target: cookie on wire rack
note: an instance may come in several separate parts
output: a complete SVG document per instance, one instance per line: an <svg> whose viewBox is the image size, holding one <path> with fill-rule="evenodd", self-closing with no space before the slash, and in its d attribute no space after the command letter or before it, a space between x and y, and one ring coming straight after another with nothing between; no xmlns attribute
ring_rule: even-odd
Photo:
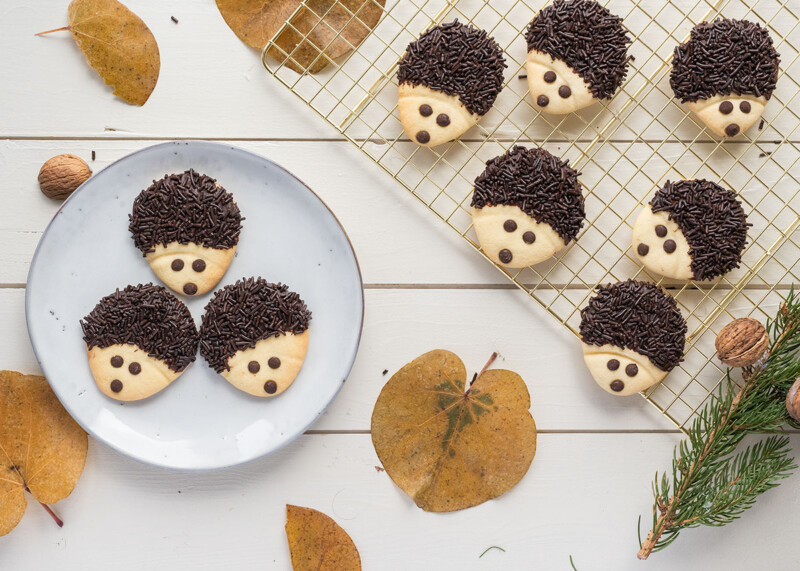
<svg viewBox="0 0 800 571"><path fill-rule="evenodd" d="M579 173L565 161L540 148L528 148L516 145L504 154L489 160L484 171L476 179L471 203L473 224L483 251L494 262L509 268L520 268L539 263L555 255L577 237L585 219L584 200L578 180Z"/></svg>
<svg viewBox="0 0 800 571"><path fill-rule="evenodd" d="M632 245L634 251L645 267L661 275L675 279L703 281L711 280L739 267L747 240L748 222L741 203L733 192L707 180L682 180L673 182L667 181L640 213L633 228Z"/></svg>
<svg viewBox="0 0 800 571"><path fill-rule="evenodd" d="M403 129L411 140L422 146L432 147L456 139L473 126L490 110L503 86L503 71L506 66L501 48L485 31L454 21L430 28L407 47L398 69L399 94L398 109Z"/></svg>
<svg viewBox="0 0 800 571"><path fill-rule="evenodd" d="M673 56L670 83L676 97L698 116L709 129L720 137L733 137L749 129L761 116L776 87L780 60L768 30L757 23L745 20L719 18L711 22L701 22L692 29L689 40L676 47Z"/></svg>
<svg viewBox="0 0 800 571"><path fill-rule="evenodd" d="M661 381L682 361L687 327L674 299L653 283L632 280L597 287L595 294L581 311L580 332L585 363L597 384L610 394L625 396L642 391Z"/></svg>
<svg viewBox="0 0 800 571"><path fill-rule="evenodd" d="M553 114L566 114L586 107L601 99L610 99L621 85L628 71L628 61L627 48L631 41L621 19L593 0L556 0L539 12L529 24L526 33L528 52L526 63L529 88L534 104L538 110Z"/></svg>

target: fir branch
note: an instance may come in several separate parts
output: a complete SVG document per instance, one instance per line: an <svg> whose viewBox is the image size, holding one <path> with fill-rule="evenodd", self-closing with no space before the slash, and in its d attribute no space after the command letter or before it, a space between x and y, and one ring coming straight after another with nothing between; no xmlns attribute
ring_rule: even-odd
<svg viewBox="0 0 800 571"><path fill-rule="evenodd" d="M774 319L766 323L771 341L767 360L760 368L743 368L741 384L736 384L729 370L723 383L704 408L697 413L685 439L674 450L671 474L656 474L653 485L653 525L638 554L639 559L646 559L651 553L665 548L676 540L681 530L702 525L724 525L736 519L755 502L759 495L776 486L797 467L790 453L788 438L774 435L736 452L744 437L753 433L774 433L790 421L784 404L787 391L800 375L800 360L797 353L800 348L800 301L791 290Z"/></svg>

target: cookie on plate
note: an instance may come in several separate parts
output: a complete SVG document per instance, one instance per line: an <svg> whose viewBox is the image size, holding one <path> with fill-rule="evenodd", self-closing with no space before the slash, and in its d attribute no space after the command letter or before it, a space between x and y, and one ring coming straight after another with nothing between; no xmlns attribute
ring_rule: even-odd
<svg viewBox="0 0 800 571"><path fill-rule="evenodd" d="M664 276L676 279L701 281L714 279L739 266L747 238L748 222L741 203L733 192L709 181L703 180L684 180L666 183L640 213L633 228L632 248L646 268Z"/></svg>
<svg viewBox="0 0 800 571"><path fill-rule="evenodd" d="M165 288L151 284L130 285L103 298L81 322L91 372L99 389L107 396L122 401L133 401L146 398L164 389L183 373L195 359L198 347L198 333L188 308Z"/></svg>
<svg viewBox="0 0 800 571"><path fill-rule="evenodd" d="M473 225L482 249L487 256L495 262L509 268L521 268L547 260L575 239L583 224L585 216L584 200L578 180L579 173L565 161L540 148L527 148L517 145L504 154L489 160L483 173L476 178L471 204Z"/></svg>
<svg viewBox="0 0 800 571"><path fill-rule="evenodd" d="M585 362L597 384L609 393L623 396L642 391L659 382L682 361L687 327L674 299L653 283L629 280L598 287L596 293L581 312L580 332Z"/></svg>
<svg viewBox="0 0 800 571"><path fill-rule="evenodd" d="M676 47L673 56L670 83L675 95L695 113L711 131L721 137L733 137L751 127L760 117L776 86L780 59L768 30L753 21L718 18L712 22L702 22L695 26L686 42Z"/></svg>
<svg viewBox="0 0 800 571"><path fill-rule="evenodd" d="M301 368L307 351L311 313L297 293L290 291L286 285L270 283L260 277L244 279L218 290L206 306L200 330L200 352L211 367L237 388L250 394L262 397L275 396L286 390L293 383Z"/></svg>
<svg viewBox="0 0 800 571"><path fill-rule="evenodd" d="M240 233L242 217L232 195L208 176L189 170L183 173L167 175L140 193L134 202L129 228L136 246L142 253L159 279L171 289L182 294L192 296L204 294L216 286L226 271L234 257Z"/></svg>
<svg viewBox="0 0 800 571"><path fill-rule="evenodd" d="M484 31L455 21L430 28L407 47L398 69L399 95L398 110L402 127L411 140L423 146L432 147L457 138L474 125L490 110L503 86L503 71L506 66L501 47Z"/></svg>
<svg viewBox="0 0 800 571"><path fill-rule="evenodd" d="M530 93L537 109L553 114L566 114L588 106L601 99L610 99L618 89L626 77L629 58L626 51L631 41L621 19L593 0L556 0L539 12L530 23L526 31L528 53L526 67Z"/></svg>

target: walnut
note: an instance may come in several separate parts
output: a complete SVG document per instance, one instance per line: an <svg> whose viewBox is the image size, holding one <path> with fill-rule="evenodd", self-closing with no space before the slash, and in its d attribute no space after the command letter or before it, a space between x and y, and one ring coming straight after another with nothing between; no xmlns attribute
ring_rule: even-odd
<svg viewBox="0 0 800 571"><path fill-rule="evenodd" d="M786 400L786 407L789 414L794 420L800 422L800 379L797 379L787 393Z"/></svg>
<svg viewBox="0 0 800 571"><path fill-rule="evenodd" d="M63 154L52 157L44 163L39 172L38 179L41 191L49 198L60 200L66 199L76 189L91 176L92 172L84 160L77 156L70 154Z"/></svg>
<svg viewBox="0 0 800 571"><path fill-rule="evenodd" d="M769 344L769 336L764 326L755 319L747 317L737 319L726 325L717 336L715 344L718 358L727 365L733 367L746 367L755 364L765 353Z"/></svg>

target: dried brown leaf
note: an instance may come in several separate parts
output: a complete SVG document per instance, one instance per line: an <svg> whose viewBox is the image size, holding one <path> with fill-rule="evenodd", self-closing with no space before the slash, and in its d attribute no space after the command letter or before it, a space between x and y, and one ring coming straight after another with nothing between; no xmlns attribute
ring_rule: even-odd
<svg viewBox="0 0 800 571"><path fill-rule="evenodd" d="M377 24L383 12L386 0L308 0L293 18L293 14L301 4L300 0L216 0L218 8L226 22L241 40L252 47L262 50L290 17L290 25L274 40L277 47L270 48L269 55L299 73L305 72L316 73L328 66L331 62L349 53L359 45Z"/></svg>
<svg viewBox="0 0 800 571"><path fill-rule="evenodd" d="M356 547L349 535L327 515L313 509L291 505L287 505L287 519L285 528L290 549L293 571L361 571L360 556Z"/></svg>
<svg viewBox="0 0 800 571"><path fill-rule="evenodd" d="M454 511L474 506L501 495L515 486L527 472L536 451L536 426L529 411L530 399L526 385L518 374L505 370L489 370L481 374L467 390L465 367L459 357L449 351L433 350L407 364L388 381L380 393L372 415L372 440L379 459L392 480L424 510L436 512Z"/></svg>
<svg viewBox="0 0 800 571"><path fill-rule="evenodd" d="M44 504L56 503L70 494L83 471L88 447L88 436L61 405L44 377L22 374L11 371L0 371L0 536L9 533L20 521L26 508L26 498L24 493L27 489L36 499Z"/></svg>
<svg viewBox="0 0 800 571"><path fill-rule="evenodd" d="M69 29L75 41L84 54L89 64L114 90L115 95L132 104L144 105L155 87L160 73L160 56L157 43L152 33L142 20L117 0L73 0L68 7Z"/></svg>

